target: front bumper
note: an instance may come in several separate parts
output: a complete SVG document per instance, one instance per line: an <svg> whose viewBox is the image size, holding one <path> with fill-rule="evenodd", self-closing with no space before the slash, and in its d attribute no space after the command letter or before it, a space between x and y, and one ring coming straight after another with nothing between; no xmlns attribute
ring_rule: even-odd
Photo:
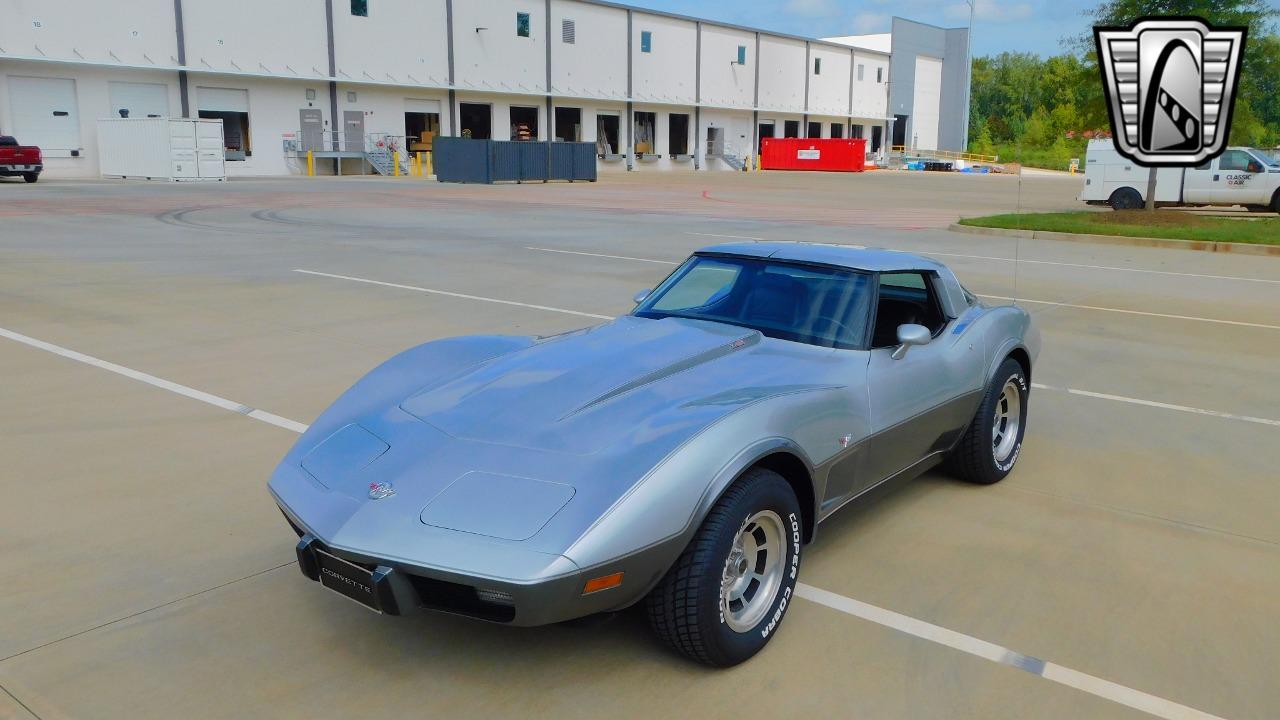
<svg viewBox="0 0 1280 720"><path fill-rule="evenodd" d="M304 527L282 506L281 511L300 538L296 548L299 569L309 579L321 583L319 552L359 566L370 573L371 594L376 598L373 609L388 615L407 615L422 609L446 612L487 621L518 626L539 626L622 609L641 599L663 574L669 549L659 546L603 566L587 570L576 569L569 573L533 581L512 581L413 564L332 546ZM617 572L624 573L623 585L589 594L583 593L586 580Z"/></svg>

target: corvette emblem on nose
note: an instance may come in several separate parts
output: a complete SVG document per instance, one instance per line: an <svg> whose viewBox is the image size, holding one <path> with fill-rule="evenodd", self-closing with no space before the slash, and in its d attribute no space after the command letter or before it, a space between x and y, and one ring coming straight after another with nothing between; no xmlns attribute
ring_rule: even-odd
<svg viewBox="0 0 1280 720"><path fill-rule="evenodd" d="M386 498L395 494L395 490L391 483L387 482L379 482L375 483L370 483L368 494L369 498L375 500Z"/></svg>

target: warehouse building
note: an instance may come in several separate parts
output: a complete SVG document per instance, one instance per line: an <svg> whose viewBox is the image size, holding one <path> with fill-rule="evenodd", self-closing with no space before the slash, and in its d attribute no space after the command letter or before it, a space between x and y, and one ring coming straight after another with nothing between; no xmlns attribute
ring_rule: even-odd
<svg viewBox="0 0 1280 720"><path fill-rule="evenodd" d="M0 132L43 147L49 176L98 176L96 123L106 117L196 117L223 120L228 175L276 175L302 172L310 150L321 172L390 171L391 149L402 162L443 134L502 140L552 139L595 143L601 170L736 170L752 163L762 137L865 137L874 156L891 144L959 151L964 143L967 29L950 30L895 18L891 34L823 39L803 38L597 0L136 0L128 2L7 0L0 32Z"/></svg>

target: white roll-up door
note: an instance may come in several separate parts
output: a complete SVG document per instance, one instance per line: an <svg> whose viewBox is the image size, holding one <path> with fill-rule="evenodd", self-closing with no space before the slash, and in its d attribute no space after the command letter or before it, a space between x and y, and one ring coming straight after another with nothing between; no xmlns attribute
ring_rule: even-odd
<svg viewBox="0 0 1280 720"><path fill-rule="evenodd" d="M428 113L440 114L441 110L441 102L437 100L406 99L405 104L405 112Z"/></svg>
<svg viewBox="0 0 1280 720"><path fill-rule="evenodd" d="M911 137L907 138L907 143L919 149L937 150L942 71L942 59L924 56L917 56L916 61L913 98Z"/></svg>
<svg viewBox="0 0 1280 720"><path fill-rule="evenodd" d="M12 133L21 144L38 146L45 150L76 150L81 148L80 131L75 81L70 79L22 77L10 76L8 80L10 105L13 123Z"/></svg>
<svg viewBox="0 0 1280 720"><path fill-rule="evenodd" d="M155 83L113 82L108 82L112 118L121 117L120 110L127 110L129 118L169 117L169 91L167 85Z"/></svg>
<svg viewBox="0 0 1280 720"><path fill-rule="evenodd" d="M241 89L198 87L197 92L197 103L199 111L249 112L248 90Z"/></svg>

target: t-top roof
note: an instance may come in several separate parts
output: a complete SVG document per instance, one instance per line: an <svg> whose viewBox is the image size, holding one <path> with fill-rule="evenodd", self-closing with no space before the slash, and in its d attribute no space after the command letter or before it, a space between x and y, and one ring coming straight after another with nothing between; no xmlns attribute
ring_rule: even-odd
<svg viewBox="0 0 1280 720"><path fill-rule="evenodd" d="M934 260L911 253L875 248L865 248L857 246L800 242L771 242L729 243L710 246L699 249L696 253L721 254L823 264L873 272L887 272L907 270L946 270L945 266Z"/></svg>

